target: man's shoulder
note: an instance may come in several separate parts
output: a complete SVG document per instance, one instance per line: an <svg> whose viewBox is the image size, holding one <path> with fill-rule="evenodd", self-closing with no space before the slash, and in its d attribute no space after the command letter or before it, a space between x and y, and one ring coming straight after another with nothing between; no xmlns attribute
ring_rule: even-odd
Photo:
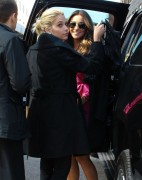
<svg viewBox="0 0 142 180"><path fill-rule="evenodd" d="M8 43L11 39L15 39L16 38L17 40L18 37L16 33L2 29L0 29L0 39L1 41L0 42L4 44Z"/></svg>
<svg viewBox="0 0 142 180"><path fill-rule="evenodd" d="M7 26L3 24L0 23L0 34L1 34L5 35L3 34L10 36L15 36L16 34L14 31Z"/></svg>

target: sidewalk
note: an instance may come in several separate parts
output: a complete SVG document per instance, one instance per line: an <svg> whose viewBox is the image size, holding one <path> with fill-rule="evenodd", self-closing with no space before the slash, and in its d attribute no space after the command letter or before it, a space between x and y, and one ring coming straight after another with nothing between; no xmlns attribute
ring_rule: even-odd
<svg viewBox="0 0 142 180"><path fill-rule="evenodd" d="M40 179L39 174L39 164L40 160L38 158L34 158L28 157L28 159L27 159L26 155L24 158L25 164L25 168L26 180L38 180ZM91 157L91 159L95 165L97 169L99 179L97 180L107 180L103 167L103 163L97 158ZM86 180L85 176L84 175L82 170L80 168L80 180Z"/></svg>

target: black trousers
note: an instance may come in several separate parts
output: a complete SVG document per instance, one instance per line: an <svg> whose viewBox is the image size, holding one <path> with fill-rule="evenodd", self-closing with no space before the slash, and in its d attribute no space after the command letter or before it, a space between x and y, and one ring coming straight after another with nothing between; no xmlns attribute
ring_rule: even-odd
<svg viewBox="0 0 142 180"><path fill-rule="evenodd" d="M71 156L67 156L69 157L55 158L46 158L48 159L41 158L40 165L40 180L67 180L67 177L70 169L71 163Z"/></svg>
<svg viewBox="0 0 142 180"><path fill-rule="evenodd" d="M25 180L24 162L23 157L23 148L22 141L16 141L5 139L0 138L0 180Z"/></svg>

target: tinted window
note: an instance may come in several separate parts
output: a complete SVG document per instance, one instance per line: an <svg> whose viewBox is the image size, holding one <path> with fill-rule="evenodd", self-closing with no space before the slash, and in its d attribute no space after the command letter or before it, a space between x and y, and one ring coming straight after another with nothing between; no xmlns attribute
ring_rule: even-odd
<svg viewBox="0 0 142 180"><path fill-rule="evenodd" d="M142 35L142 17L140 16L139 16L132 22L130 27L122 47L122 57L125 63L128 60L131 65L134 64L132 65L137 65L142 64L142 62L139 62L139 59L137 59L138 51L140 49L140 45L142 38L141 33Z"/></svg>
<svg viewBox="0 0 142 180"><path fill-rule="evenodd" d="M130 64L137 65L142 65L142 25L140 28L139 26L139 31L138 31L134 40L132 44L131 56L130 63Z"/></svg>

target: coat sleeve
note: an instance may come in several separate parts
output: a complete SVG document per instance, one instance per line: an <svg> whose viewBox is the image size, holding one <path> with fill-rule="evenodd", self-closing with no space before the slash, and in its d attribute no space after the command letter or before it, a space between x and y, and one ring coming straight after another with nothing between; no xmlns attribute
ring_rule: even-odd
<svg viewBox="0 0 142 180"><path fill-rule="evenodd" d="M8 75L12 89L17 92L21 94L21 93L25 93L30 87L31 83L31 77L30 79L31 74L28 65L25 52L24 50L24 46L22 40L18 39L20 38L16 36L16 37L11 38L7 44L6 48L5 49L5 65Z"/></svg>
<svg viewBox="0 0 142 180"><path fill-rule="evenodd" d="M104 63L104 50L103 46L101 42L95 42L93 43L92 44L91 49L88 57L84 57L82 56L78 53L74 53L68 49L62 48L60 48L58 53L60 58L59 57L60 61L58 62L67 67L71 70L75 72L81 72L89 74L98 74L102 71Z"/></svg>

